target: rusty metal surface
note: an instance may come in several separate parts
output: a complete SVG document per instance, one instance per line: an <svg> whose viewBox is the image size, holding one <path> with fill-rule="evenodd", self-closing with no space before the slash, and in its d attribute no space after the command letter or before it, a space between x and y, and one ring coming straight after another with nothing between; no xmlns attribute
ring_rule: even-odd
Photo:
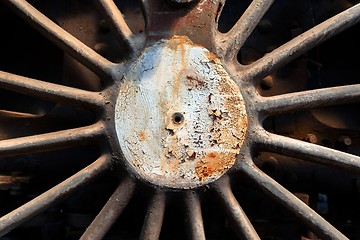
<svg viewBox="0 0 360 240"><path fill-rule="evenodd" d="M232 190L231 190L229 178L228 179L227 175L214 184L214 190L218 194L220 203L224 206L224 208L228 215L235 233L240 239L260 239L257 233L249 219L233 194Z"/></svg>
<svg viewBox="0 0 360 240"><path fill-rule="evenodd" d="M245 71L244 69L242 78L245 80L252 81L260 80L278 69L288 63L305 53L319 44L323 42L356 24L359 20L358 15L360 11L360 5L358 4L348 9L317 25L311 29L299 35L280 47L272 51L259 60L249 65Z"/></svg>
<svg viewBox="0 0 360 240"><path fill-rule="evenodd" d="M55 204L60 201L73 192L93 180L109 168L111 164L111 162L108 156L102 156L96 161L90 165L49 190L18 208L4 216L0 220L0 234L3 235L7 233L16 227L30 219L40 212L44 210L50 206L50 205Z"/></svg>
<svg viewBox="0 0 360 240"><path fill-rule="evenodd" d="M196 44L200 44L212 51L214 51L214 44L212 36L216 33L216 24L215 20L218 16L224 1L222 0L200 0L195 4L187 5L184 7L175 7L165 2L154 0L144 0L145 17L147 24L146 30L148 33L147 39L152 40L158 40L176 35L187 36Z"/></svg>
<svg viewBox="0 0 360 240"><path fill-rule="evenodd" d="M196 192L188 191L184 196L184 200L185 208L184 212L187 231L188 238L193 239L197 239L202 240L206 239L205 234L204 225L202 217L201 204L200 200Z"/></svg>
<svg viewBox="0 0 360 240"><path fill-rule="evenodd" d="M253 164L247 163L243 165L243 170L244 174L246 174L257 184L271 197L276 199L277 202L283 206L288 209L306 224L315 234L323 239L349 239L335 228L318 214L299 199L289 192L284 188L273 180L268 176L262 172Z"/></svg>
<svg viewBox="0 0 360 240"><path fill-rule="evenodd" d="M150 197L147 211L145 217L139 239L143 240L147 239L148 240L155 240L160 238L161 231L163 223L165 213L166 203L166 196L165 192L157 190L156 191L152 197Z"/></svg>
<svg viewBox="0 0 360 240"><path fill-rule="evenodd" d="M125 208L132 196L135 189L135 184L133 180L128 177L121 182L107 202L96 217L89 226L80 239L103 239L106 234L115 222Z"/></svg>
<svg viewBox="0 0 360 240"><path fill-rule="evenodd" d="M135 187L157 192L150 199L141 234L141 239L158 239L161 233L166 207L174 192L182 191L183 210L189 227L188 234L191 239L205 239L206 229L202 215L202 197L208 188L212 189L235 233L240 239L261 239L256 229L234 193L239 189L231 184L239 176L247 179L274 201L282 206L318 236L324 239L348 239L339 230L276 181L258 169L253 160L254 156L263 150L301 159L357 174L360 170L359 157L353 154L340 151L353 144L353 139L343 135L337 138L342 147L336 150L321 145L307 134L306 142L271 132L272 127L264 126L268 118L282 113L347 103L359 102L358 84L265 97L266 91L276 86L276 75L272 73L326 40L355 25L360 20L360 4L355 5L347 4L349 8L295 37L256 60L246 59L249 64L244 65L238 61L238 54L274 1L252 1L229 31L223 34L217 30L225 0L174 1L141 0L145 23L145 29L136 32L130 25L119 4L109 0L97 1L101 17L95 14L78 21L104 19L98 31L112 31L123 55L113 61L105 57L109 51L107 42L96 42L97 30L89 30L92 34L90 47L59 26L65 26L76 33L78 29L65 20L57 24L26 1L10 0L4 2L34 28L65 52L66 77L71 79L91 77L79 84L87 91L0 71L0 86L4 89L63 104L90 110L94 116L90 125L0 141L0 156L11 156L50 151L92 144L98 146L104 156L51 189L0 218L0 234L4 235L79 189L106 170L112 168L115 176L126 175L126 180L121 183L84 234L83 239L105 237L135 194ZM4 184L18 182L13 179L2 178ZM98 76L85 71L82 64ZM79 71L79 76L70 72L74 69ZM86 39L86 34L82 32L81 37ZM279 164L275 158L273 165Z"/></svg>
<svg viewBox="0 0 360 240"><path fill-rule="evenodd" d="M3 89L9 89L23 94L32 96L42 98L46 100L68 104L83 107L88 107L93 109L102 107L105 103L103 97L98 93L92 92L55 84L24 77L4 72L0 72L0 84Z"/></svg>

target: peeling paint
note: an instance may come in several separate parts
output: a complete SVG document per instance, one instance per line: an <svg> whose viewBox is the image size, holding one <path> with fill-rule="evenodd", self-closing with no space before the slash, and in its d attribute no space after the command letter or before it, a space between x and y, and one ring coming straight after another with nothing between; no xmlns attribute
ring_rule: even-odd
<svg viewBox="0 0 360 240"><path fill-rule="evenodd" d="M116 107L115 125L120 146L130 168L139 176L156 185L174 188L193 188L214 181L220 177L233 166L245 138L247 126L247 117L243 100L238 86L232 81L216 56L203 47L194 44L186 37L176 36L169 40L163 40L145 50L138 60L132 64L121 85Z"/></svg>

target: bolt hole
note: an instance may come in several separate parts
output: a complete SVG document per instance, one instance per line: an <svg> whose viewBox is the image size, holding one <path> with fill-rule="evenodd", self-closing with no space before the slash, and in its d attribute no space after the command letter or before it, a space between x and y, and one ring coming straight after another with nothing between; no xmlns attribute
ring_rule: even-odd
<svg viewBox="0 0 360 240"><path fill-rule="evenodd" d="M172 117L174 123L176 124L180 124L184 121L184 117L182 113L176 112L178 113L174 113Z"/></svg>

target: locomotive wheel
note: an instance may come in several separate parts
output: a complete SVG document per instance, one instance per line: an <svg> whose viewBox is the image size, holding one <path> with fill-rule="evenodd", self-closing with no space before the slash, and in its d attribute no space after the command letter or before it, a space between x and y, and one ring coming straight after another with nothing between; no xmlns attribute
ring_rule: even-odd
<svg viewBox="0 0 360 240"><path fill-rule="evenodd" d="M139 235L141 239L158 239L163 229L164 217L175 195L180 201L186 233L190 239L204 239L207 234L202 212L210 193L222 209L236 236L241 239L260 239L257 229L239 203L233 185L237 178L243 178L288 212L318 237L322 239L348 239L345 235L313 209L259 168L255 162L256 155L262 151L299 159L354 174L360 174L360 157L341 151L275 133L264 127L264 122L273 116L323 107L355 103L360 100L360 84L355 84L265 96L259 93L258 87L267 77L303 55L313 48L356 24L360 19L360 4L356 4L302 33L257 59L247 64L239 62L239 52L274 1L253 0L236 23L227 32L220 32L218 26L221 13L226 2L222 0L175 1L141 0L145 24L144 32L134 33L116 4L111 0L95 0L100 16L104 16L118 42L126 54L118 62L114 62L101 55L101 45L93 49L69 33L28 2L21 0L3 0L5 4L35 29L71 57L95 73L100 80L99 89L95 91L43 81L7 72L0 72L0 88L58 104L88 111L94 115L93 122L83 126L5 139L0 141L0 156L4 158L51 152L81 146L97 146L100 150L99 158L53 187L13 210L0 218L0 234L4 236L46 210L82 191L105 175L115 176L119 183L108 200L82 234L81 239L104 239L135 196L146 191L147 208Z"/></svg>

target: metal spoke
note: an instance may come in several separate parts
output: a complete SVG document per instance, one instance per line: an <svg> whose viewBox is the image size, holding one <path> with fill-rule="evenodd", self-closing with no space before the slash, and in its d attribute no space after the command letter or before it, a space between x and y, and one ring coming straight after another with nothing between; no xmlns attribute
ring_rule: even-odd
<svg viewBox="0 0 360 240"><path fill-rule="evenodd" d="M351 85L336 87L326 88L301 92L295 93L286 94L270 97L261 97L258 103L258 111L264 112L268 114L277 114L286 112L291 111L308 109L310 108L337 105L348 103L356 102L360 101L360 83L355 85Z"/></svg>
<svg viewBox="0 0 360 240"><path fill-rule="evenodd" d="M221 55L226 56L230 59L234 59L242 46L259 22L263 16L275 0L253 0L249 6L244 13L233 27L228 33L224 34L219 34L220 37L219 42L218 51Z"/></svg>
<svg viewBox="0 0 360 240"><path fill-rule="evenodd" d="M13 111L0 110L0 117L1 135L0 146L2 140L18 138L24 136L30 136L43 133L44 131L44 126L46 126L46 131L51 132L58 131L59 127L58 125L60 121L63 122L63 120L58 120L47 116L28 114L30 113L12 112Z"/></svg>
<svg viewBox="0 0 360 240"><path fill-rule="evenodd" d="M139 239L144 240L155 240L159 239L163 222L164 215L166 206L166 197L165 193L159 190L158 190L150 200L146 215L144 221L141 233Z"/></svg>
<svg viewBox="0 0 360 240"><path fill-rule="evenodd" d="M287 137L282 136L259 130L258 132L263 132L265 133L260 133L255 137L254 141L258 144L263 148L270 151L282 154L288 156L305 160L331 167L342 169L353 173L360 174L360 157L325 147L294 139Z"/></svg>
<svg viewBox="0 0 360 240"><path fill-rule="evenodd" d="M149 0L140 0L142 10L143 16L144 14L145 28L145 29L147 33L149 29L148 26L149 28L150 14L151 14L150 11L150 7Z"/></svg>
<svg viewBox="0 0 360 240"><path fill-rule="evenodd" d="M233 226L235 232L240 239L250 239L248 240L260 239L260 238L243 210L237 201L235 197L232 192L230 184L228 177L224 177L217 181L213 186L218 196L228 215Z"/></svg>
<svg viewBox="0 0 360 240"><path fill-rule="evenodd" d="M135 182L130 178L125 178L119 185L115 191L104 206L96 217L90 225L86 230L80 239L103 239L103 238L113 225L121 214L130 200L133 194L135 187Z"/></svg>
<svg viewBox="0 0 360 240"><path fill-rule="evenodd" d="M305 53L312 48L350 27L360 21L360 4L358 4L340 13L307 31L262 57L262 58L251 64L246 66L241 75L242 80L247 81L258 81L298 57Z"/></svg>
<svg viewBox="0 0 360 240"><path fill-rule="evenodd" d="M78 106L89 108L98 108L103 105L103 100L99 93L91 92L60 85L41 81L30 78L20 76L5 72L0 71L0 88L1 88L27 95L40 98L46 100Z"/></svg>
<svg viewBox="0 0 360 240"><path fill-rule="evenodd" d="M42 115L39 115L28 113L19 112L4 110L1 109L0 112L0 119L6 119L10 118L17 119L28 119L37 118L41 116Z"/></svg>
<svg viewBox="0 0 360 240"><path fill-rule="evenodd" d="M24 20L30 24L37 30L56 45L68 53L77 60L97 74L103 77L113 77L113 67L116 65L101 56L93 50L80 41L60 27L32 6L25 0L9 0L4 2L6 3L16 11Z"/></svg>
<svg viewBox="0 0 360 240"><path fill-rule="evenodd" d="M13 229L50 207L67 197L75 191L82 187L86 184L92 181L111 166L111 159L107 156L102 156L97 160L93 163L54 187L25 204L4 216L0 218L0 236L2 236L9 232Z"/></svg>
<svg viewBox="0 0 360 240"><path fill-rule="evenodd" d="M113 0L99 0L97 1L96 1L106 16L108 21L111 25L113 29L115 35L119 42L120 42L124 41L128 47L131 51L135 51L136 47L135 45L133 33L132 32L125 21L122 14L116 5Z"/></svg>
<svg viewBox="0 0 360 240"><path fill-rule="evenodd" d="M0 157L9 156L13 156L38 152L44 152L57 149L68 147L75 145L83 145L95 140L102 136L103 132L103 125L97 122L96 124L84 127L42 134L23 137L5 140L0 141Z"/></svg>
<svg viewBox="0 0 360 240"><path fill-rule="evenodd" d="M289 210L298 218L321 239L347 239L344 235L335 228L312 209L299 199L288 191L274 180L268 176L260 170L252 163L244 162L241 169L242 173L253 181L256 185L276 202L284 207Z"/></svg>
<svg viewBox="0 0 360 240"><path fill-rule="evenodd" d="M206 239L205 234L202 216L201 206L200 201L196 193L191 191L188 191L184 197L185 197L185 213L187 224L187 229L189 237L189 239L198 240Z"/></svg>

